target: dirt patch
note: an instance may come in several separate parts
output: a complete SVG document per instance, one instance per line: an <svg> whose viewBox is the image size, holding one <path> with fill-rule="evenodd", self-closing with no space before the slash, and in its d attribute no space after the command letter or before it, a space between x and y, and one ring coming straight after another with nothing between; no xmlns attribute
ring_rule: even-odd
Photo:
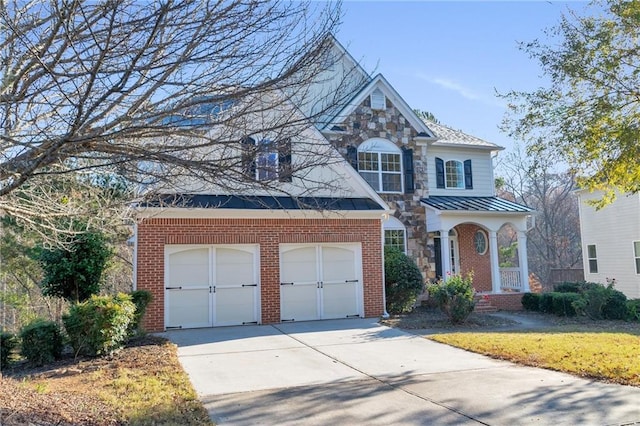
<svg viewBox="0 0 640 426"><path fill-rule="evenodd" d="M71 356L44 367L31 367L23 362L4 371L0 383L0 425L121 425L131 423L127 419L121 402L114 402L115 382L121 379L122 371L136 371L149 376L177 372L184 375L177 359L175 346L164 339L152 336L148 336L131 342L126 348L110 356L97 358L86 358L74 360ZM199 412L193 401L176 396L173 404L178 411L182 408L196 412L197 416L184 418L190 419L197 418L201 420L200 424L208 422L208 417L203 409ZM151 414L137 419L134 423L163 424ZM115 398L126 398L128 396L119 394ZM146 423L145 418L154 421Z"/></svg>
<svg viewBox="0 0 640 426"><path fill-rule="evenodd" d="M451 324L447 317L440 309L432 307L420 306L414 309L411 313L398 315L393 315L388 319L381 321L381 323L390 326L399 328L412 330L421 329L447 330L449 331L471 329L494 328L509 326L517 324L517 322L509 319L487 314L472 313L463 324Z"/></svg>

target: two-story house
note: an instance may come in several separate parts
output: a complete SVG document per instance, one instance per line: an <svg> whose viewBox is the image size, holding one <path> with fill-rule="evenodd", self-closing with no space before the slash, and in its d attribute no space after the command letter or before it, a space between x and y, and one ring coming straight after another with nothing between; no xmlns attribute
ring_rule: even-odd
<svg viewBox="0 0 640 426"><path fill-rule="evenodd" d="M528 208L494 196L492 159L501 147L438 124L422 121L382 75L369 76L345 49L331 36L332 49L320 78L301 95L280 93L279 109L256 117L237 137L237 146L206 154L216 161L228 161L230 173L245 173L248 182L242 185L214 185L182 180L163 192L174 201L140 206L135 241L135 287L153 292L154 296L144 322L148 330L354 317L374 317L384 314L383 245L397 246L414 259L428 279L473 271L475 290L489 294L496 306L519 308L521 294L512 291L527 291L526 218L532 213ZM504 269L499 266L496 232L506 223L516 230L520 244L519 268ZM263 132L281 114L300 115L293 121L307 126L287 137Z"/></svg>
<svg viewBox="0 0 640 426"><path fill-rule="evenodd" d="M382 75L369 76L339 42L333 39L336 62L313 92L315 103L301 103L310 110L323 107L322 96L338 85L332 82L331 71L337 81L348 75L361 85L355 87L354 96L334 110L334 115L315 125L394 211L384 223L384 244L401 248L416 261L426 278L434 279L452 274L473 272L476 291L497 294L513 291L528 291L528 275L526 245L527 218L533 213L529 208L495 196L493 160L502 147L437 123L420 120L411 108ZM509 224L517 232L519 268L499 268L497 233L504 224Z"/></svg>
<svg viewBox="0 0 640 426"><path fill-rule="evenodd" d="M623 292L629 298L640 298L640 194L622 194L618 193L616 199L611 204L598 209L588 202L599 200L603 195L601 191L591 192L584 190L578 191L580 224L584 267L584 276L587 281L602 283L613 282L616 289Z"/></svg>

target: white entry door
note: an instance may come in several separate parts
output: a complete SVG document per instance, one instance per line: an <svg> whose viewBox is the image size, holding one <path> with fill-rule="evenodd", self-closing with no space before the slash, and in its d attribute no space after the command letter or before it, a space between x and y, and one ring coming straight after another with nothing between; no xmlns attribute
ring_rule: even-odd
<svg viewBox="0 0 640 426"><path fill-rule="evenodd" d="M257 323L259 315L259 294L257 258L257 246L236 245L232 246L167 246L165 250L165 328L188 328Z"/></svg>
<svg viewBox="0 0 640 426"><path fill-rule="evenodd" d="M321 245L282 245L280 252L281 294L281 321L295 321L354 317L363 316L361 274L361 252L359 244L325 244Z"/></svg>

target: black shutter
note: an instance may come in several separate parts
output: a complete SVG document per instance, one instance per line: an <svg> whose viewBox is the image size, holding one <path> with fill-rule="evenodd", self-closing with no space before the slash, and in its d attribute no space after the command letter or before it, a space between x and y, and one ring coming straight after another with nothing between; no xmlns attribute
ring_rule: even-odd
<svg viewBox="0 0 640 426"><path fill-rule="evenodd" d="M413 153L413 149L403 148L403 157L404 179L404 193L409 194L414 193L415 189L414 174Z"/></svg>
<svg viewBox="0 0 640 426"><path fill-rule="evenodd" d="M443 275L442 274L442 262L441 243L441 239L439 238L434 238L434 252L436 272L436 279L441 279Z"/></svg>
<svg viewBox="0 0 640 426"><path fill-rule="evenodd" d="M464 162L464 173L465 189L473 189L472 167L471 161L470 159L465 161Z"/></svg>
<svg viewBox="0 0 640 426"><path fill-rule="evenodd" d="M357 149L356 147L351 145L347 147L347 160L355 170L358 170L358 166Z"/></svg>
<svg viewBox="0 0 640 426"><path fill-rule="evenodd" d="M249 178L253 180L256 179L256 147L255 140L250 137L246 137L241 140L242 146L242 169L244 174Z"/></svg>
<svg viewBox="0 0 640 426"><path fill-rule="evenodd" d="M445 178L444 161L440 158L435 158L436 172L436 180L437 188L445 188Z"/></svg>
<svg viewBox="0 0 640 426"><path fill-rule="evenodd" d="M292 182L292 176L291 153L291 140L292 139L288 138L283 140L278 143L278 176L280 182Z"/></svg>

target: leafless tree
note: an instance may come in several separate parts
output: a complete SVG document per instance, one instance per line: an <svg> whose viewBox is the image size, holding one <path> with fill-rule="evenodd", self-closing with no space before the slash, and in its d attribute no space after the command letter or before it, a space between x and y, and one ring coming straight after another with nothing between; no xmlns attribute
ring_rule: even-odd
<svg viewBox="0 0 640 426"><path fill-rule="evenodd" d="M240 142L245 135L261 134L280 141L289 140L307 129L310 118L291 106L291 99L310 99L309 88L325 76L330 53L327 38L338 27L340 4L307 1L249 0L212 1L116 1L34 0L29 2L0 0L0 173L0 211L28 222L33 221L57 230L56 217L87 207L81 198L75 200L47 183L70 176L86 185L88 191L97 175L123 176L127 182L161 188L178 179L232 189L250 184L273 189L279 188L278 182L253 180L243 162L259 148L245 149ZM287 171L303 181L308 170L320 161L336 161L332 155L299 156ZM349 91L333 90L314 113L319 117L332 105L345 101ZM305 149L324 155L311 141ZM306 188L320 183L308 182Z"/></svg>
<svg viewBox="0 0 640 426"><path fill-rule="evenodd" d="M526 157L517 149L502 159L497 169L500 183L498 190L500 196L527 205L535 210L535 224L527 235L527 246L529 269L539 277L543 283L549 284L550 272L551 268L576 268L582 265L578 201L574 193L575 188L575 176L568 172L558 172L554 159L547 157L538 157L534 160L530 157Z"/></svg>

